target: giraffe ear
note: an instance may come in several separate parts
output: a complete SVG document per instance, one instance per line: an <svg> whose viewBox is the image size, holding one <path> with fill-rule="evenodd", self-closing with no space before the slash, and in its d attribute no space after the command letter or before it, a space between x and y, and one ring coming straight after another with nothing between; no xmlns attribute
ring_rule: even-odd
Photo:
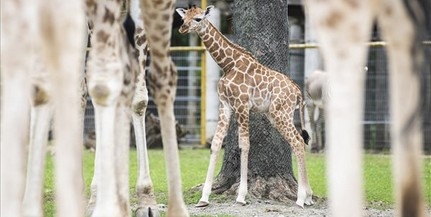
<svg viewBox="0 0 431 217"><path fill-rule="evenodd" d="M182 18L184 18L186 10L183 8L177 8L176 11L180 16Z"/></svg>
<svg viewBox="0 0 431 217"><path fill-rule="evenodd" d="M214 7L215 6L211 5L207 7L205 11L205 16L207 16Z"/></svg>

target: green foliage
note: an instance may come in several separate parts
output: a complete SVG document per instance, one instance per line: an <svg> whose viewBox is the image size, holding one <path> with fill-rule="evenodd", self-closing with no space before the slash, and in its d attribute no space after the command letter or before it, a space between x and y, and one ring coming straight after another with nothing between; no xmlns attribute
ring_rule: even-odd
<svg viewBox="0 0 431 217"><path fill-rule="evenodd" d="M392 180L392 161L390 155L381 155L365 154L364 161L364 184L367 206L386 208L394 203L393 187ZM194 204L200 199L201 191L195 186L204 183L210 154L208 149L199 149L195 150L185 149L179 151L180 155L182 178L182 184L186 204ZM307 153L306 158L308 176L310 183L315 195L319 197L326 197L327 193L325 158L324 154L313 154ZM150 174L153 182L155 194L157 198L157 202L167 204L167 187L164 155L162 150L149 150L150 166L151 170ZM45 202L45 216L49 217L54 216L55 210L54 174L53 157L48 154L46 166L44 198ZM88 198L90 194L90 187L94 166L94 153L86 151L84 153L84 178L86 186L86 194ZM137 203L135 192L135 186L137 175L137 165L136 150L132 149L130 156L130 180L131 204ZM424 190L427 204L431 204L431 157L424 157ZM223 195L211 195L212 201L223 201L230 200ZM220 170L223 152L221 153L218 160L216 168L216 173ZM297 174L296 163L294 158L294 168L295 174Z"/></svg>

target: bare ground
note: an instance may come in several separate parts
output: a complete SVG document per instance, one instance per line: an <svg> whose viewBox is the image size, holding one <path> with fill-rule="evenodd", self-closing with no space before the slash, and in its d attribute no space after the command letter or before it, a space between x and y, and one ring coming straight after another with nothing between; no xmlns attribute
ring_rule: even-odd
<svg viewBox="0 0 431 217"><path fill-rule="evenodd" d="M326 200L321 199L317 199L315 204L312 206L307 206L304 208L299 207L293 202L283 203L266 200L253 199L248 201L247 205L244 206L235 204L234 200L231 200L223 202L212 202L209 206L201 208L195 207L192 205L188 205L188 209L190 216L195 217L286 217L297 216L318 217L331 216L329 209L328 211ZM372 217L390 217L394 216L394 209L382 208L377 209L373 208L364 208L363 216ZM166 211L166 207L161 208L162 213Z"/></svg>
<svg viewBox="0 0 431 217"><path fill-rule="evenodd" d="M299 207L295 203L283 204L277 202L265 201L256 201L244 206L237 205L233 203L215 203L211 204L207 207L201 208L197 208L192 206L188 206L191 216L219 216L252 217L274 217L301 216L314 217L331 216L324 202L303 208ZM363 216L384 217L390 217L394 216L394 212L390 209L382 210L365 208Z"/></svg>

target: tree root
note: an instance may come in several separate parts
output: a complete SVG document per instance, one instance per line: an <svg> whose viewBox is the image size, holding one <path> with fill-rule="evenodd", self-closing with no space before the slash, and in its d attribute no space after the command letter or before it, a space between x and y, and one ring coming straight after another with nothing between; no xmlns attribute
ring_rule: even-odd
<svg viewBox="0 0 431 217"><path fill-rule="evenodd" d="M287 179L283 177L278 176L276 177L271 177L267 178L261 177L256 177L249 179L248 186L248 193L249 195L258 199L267 199L282 202L296 201L297 195L297 182L293 179ZM212 188L213 193L219 194L236 195L237 190L239 185L239 180L234 178L219 177L214 185L213 190Z"/></svg>

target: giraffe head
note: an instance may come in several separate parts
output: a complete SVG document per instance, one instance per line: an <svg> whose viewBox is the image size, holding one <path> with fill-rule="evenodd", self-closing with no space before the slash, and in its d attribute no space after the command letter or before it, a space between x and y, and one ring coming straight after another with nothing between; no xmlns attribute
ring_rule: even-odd
<svg viewBox="0 0 431 217"><path fill-rule="evenodd" d="M214 6L210 5L204 10L195 6L192 6L188 9L180 8L176 9L177 13L181 16L184 22L182 26L180 27L179 32L183 34L185 33L189 33L191 31L198 31L202 28L204 27L204 21L207 17Z"/></svg>

